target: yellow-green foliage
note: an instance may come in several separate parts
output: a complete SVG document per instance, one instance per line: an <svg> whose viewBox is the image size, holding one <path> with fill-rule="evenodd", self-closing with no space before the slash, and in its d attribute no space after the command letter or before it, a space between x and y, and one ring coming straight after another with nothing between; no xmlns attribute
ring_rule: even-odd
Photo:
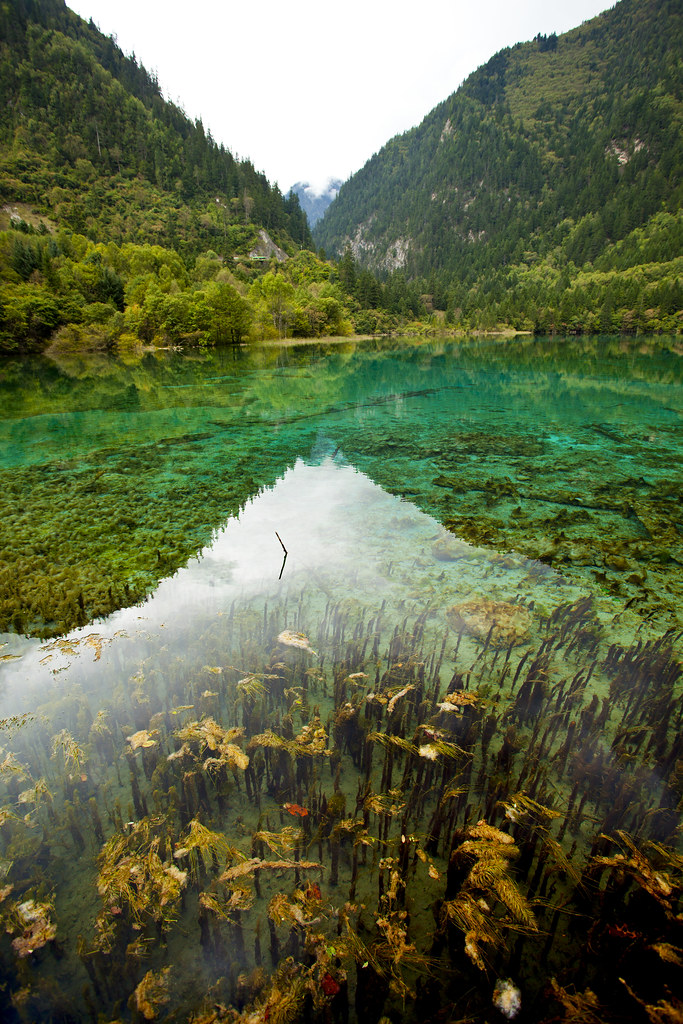
<svg viewBox="0 0 683 1024"><path fill-rule="evenodd" d="M229 860L245 860L244 856L231 845L223 834L208 829L194 818L189 824L187 833L182 836L173 853L173 858L181 863L187 861L194 879L200 876L202 866L207 867L215 860L219 864L223 865Z"/></svg>
<svg viewBox="0 0 683 1024"><path fill-rule="evenodd" d="M509 835L483 821L464 830L463 840L452 854L451 863L469 869L455 899L444 901L442 908L442 923L450 922L465 933L465 952L471 961L482 970L486 969L489 952L505 945L505 933L509 927L535 933L538 929L534 915L525 897L509 873L510 861L519 856L519 850ZM504 913L497 912L496 907L501 908Z"/></svg>
<svg viewBox="0 0 683 1024"><path fill-rule="evenodd" d="M160 850L164 820L146 818L138 822L128 824L126 833L117 832L105 843L98 858L99 872L97 882L98 891L105 905L104 914L125 911L131 920L143 924L153 921L166 926L176 918L180 896L187 876L169 860L161 861Z"/></svg>

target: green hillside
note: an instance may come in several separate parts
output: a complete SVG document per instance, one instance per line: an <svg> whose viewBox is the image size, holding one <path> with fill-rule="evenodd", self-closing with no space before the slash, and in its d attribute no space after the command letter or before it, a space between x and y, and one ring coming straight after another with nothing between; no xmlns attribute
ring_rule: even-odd
<svg viewBox="0 0 683 1024"><path fill-rule="evenodd" d="M316 258L308 224L295 193L286 197L247 161L240 161L160 93L156 80L131 56L125 56L113 41L72 13L61 0L12 0L0 4L0 354L40 350L51 344L67 349L137 345L221 344L268 336L314 336L390 330L424 309L417 295L365 275L364 303L348 288L333 263Z"/></svg>
<svg viewBox="0 0 683 1024"><path fill-rule="evenodd" d="M142 240L175 248L184 256L210 247L223 256L245 251L256 241L255 227L264 227L281 245L292 239L302 246L310 243L306 221L296 201L286 200L249 161L239 162L176 106L164 100L155 79L132 57L125 57L113 41L71 12L60 0L11 0L0 5L0 170L3 206L16 201L39 205L40 211L68 228L97 240L120 242Z"/></svg>
<svg viewBox="0 0 683 1024"><path fill-rule="evenodd" d="M490 327L500 320L518 327L567 330L680 329L682 228L683 107L681 94L682 12L677 0L622 0L614 8L562 36L543 37L500 51L412 130L393 139L346 183L314 232L316 243L341 254L348 245L357 261L380 272L400 268L429 295L435 308L445 310L449 322Z"/></svg>

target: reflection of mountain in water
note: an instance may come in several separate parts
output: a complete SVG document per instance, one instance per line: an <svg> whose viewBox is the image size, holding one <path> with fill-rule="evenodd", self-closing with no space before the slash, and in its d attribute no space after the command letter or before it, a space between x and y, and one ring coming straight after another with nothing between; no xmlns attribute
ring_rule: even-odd
<svg viewBox="0 0 683 1024"><path fill-rule="evenodd" d="M120 1017L124 1002L140 1017L232 1024L238 1020L378 1021L384 1016L415 1022L427 1003L433 1015L490 1020L493 980L485 965L494 957L499 976L522 995L525 1021L548 1024L548 976L559 1004L589 990L594 1020L623 995L623 958L609 955L635 945L629 970L629 999L654 1002L650 962L639 951L664 950L654 983L673 991L681 860L670 848L680 833L680 664L674 634L654 638L634 612L603 596L593 600L544 564L471 546L454 538L412 504L390 495L345 462L321 432L315 442L315 465L299 460L216 533L211 547L163 583L142 607L119 610L108 621L41 645L29 640L2 664L5 722L0 778L3 955L0 1019L87 1019L93 1006L108 1020ZM430 971L428 996L415 989L415 969ZM277 528L289 552L282 578Z"/></svg>
<svg viewBox="0 0 683 1024"><path fill-rule="evenodd" d="M328 602L349 602L357 608L366 603L381 604L395 617L412 602L418 611L430 603L443 623L446 608L475 592L497 599L533 601L550 605L573 594L551 569L523 558L500 558L493 552L458 541L412 504L391 495L345 462L338 451L333 458L328 441L320 437L314 447L315 462L298 461L276 481L245 502L239 514L214 532L211 543L172 575L162 581L141 607L122 608L97 626L98 637L136 637L143 621L145 635L163 629L172 638L182 632L199 635L213 619L248 601L296 600L306 590L309 613L316 602L321 620ZM30 669L31 689L49 684L50 675L58 663L68 664L79 645L86 654L93 627L88 625L67 638L39 650ZM16 665L16 675L23 678L28 672L26 659ZM13 643L12 653L24 651L26 645ZM21 691L14 698L31 701L33 697ZM47 649L51 656L41 662L41 651ZM126 648L126 640L118 639L118 650ZM284 562L279 535L288 555Z"/></svg>
<svg viewBox="0 0 683 1024"><path fill-rule="evenodd" d="M272 485L298 457L309 459L319 437L388 491L406 497L467 540L504 550L513 549L563 567L624 600L634 598L665 616L679 595L677 564L683 561L676 521L681 481L671 479L671 467L680 464L679 364L663 343L644 351L641 342L579 340L457 344L445 341L419 345L353 344L150 357L131 366L115 360L54 364L41 359L16 367L0 384L6 419L0 422L4 467L0 472L0 531L7 562L0 576L0 625L52 634L138 600L208 543L214 530L264 487Z"/></svg>

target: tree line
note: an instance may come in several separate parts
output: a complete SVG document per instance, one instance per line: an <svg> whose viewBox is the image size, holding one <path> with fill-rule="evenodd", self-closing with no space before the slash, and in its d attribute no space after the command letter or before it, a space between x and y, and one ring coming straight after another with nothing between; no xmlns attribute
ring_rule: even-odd
<svg viewBox="0 0 683 1024"><path fill-rule="evenodd" d="M392 333L426 313L422 299L399 273L382 283L349 256L337 265L308 250L301 250L281 264L275 259L265 264L237 258L229 260L210 249L185 262L176 250L149 243L95 242L85 236L62 229L54 233L14 228L0 233L0 353L22 353L42 350L48 346L109 348L136 344L174 346L234 344L251 339Z"/></svg>

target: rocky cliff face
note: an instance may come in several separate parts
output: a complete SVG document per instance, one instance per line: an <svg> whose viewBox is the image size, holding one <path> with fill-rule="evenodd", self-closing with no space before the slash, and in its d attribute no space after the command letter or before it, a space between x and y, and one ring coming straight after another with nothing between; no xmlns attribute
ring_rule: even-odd
<svg viewBox="0 0 683 1024"><path fill-rule="evenodd" d="M265 229L260 229L258 234L259 236L256 244L249 254L250 259L268 259L275 258L277 262L282 263L289 258L285 252L278 246L273 241Z"/></svg>
<svg viewBox="0 0 683 1024"><path fill-rule="evenodd" d="M675 112L681 108L682 80L676 57L682 46L680 0L621 0L603 14L558 37L542 37L501 50L426 116L420 125L392 139L340 188L339 195L314 230L315 244L340 256L348 246L363 265L382 273L399 268L430 291L439 288L453 292L453 308L476 305L511 290L507 280L492 281L505 268L519 265L521 274L551 258L580 268L603 257L609 246L627 239L634 230L656 231L651 219L665 213L678 218L680 207L681 132Z"/></svg>

